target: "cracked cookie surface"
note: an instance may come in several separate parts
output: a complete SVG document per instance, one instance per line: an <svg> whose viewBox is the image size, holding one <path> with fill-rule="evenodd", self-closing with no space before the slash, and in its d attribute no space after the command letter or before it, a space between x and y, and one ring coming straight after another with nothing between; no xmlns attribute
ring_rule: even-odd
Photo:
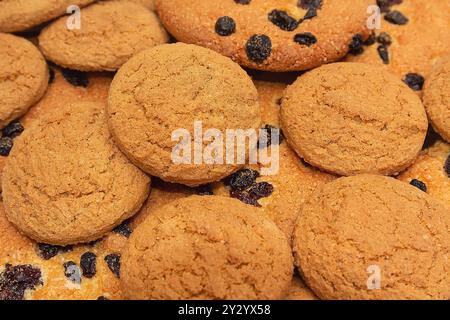
<svg viewBox="0 0 450 320"><path fill-rule="evenodd" d="M318 190L303 208L297 222L294 241L294 255L296 264L310 288L322 299L448 299L450 295L449 280L450 264L448 260L450 237L448 232L450 225L449 211L442 204L418 189L393 178L373 175L362 175L342 178L328 184ZM370 289L369 285L376 285L375 279L379 275L381 281L379 289Z"/></svg>
<svg viewBox="0 0 450 320"><path fill-rule="evenodd" d="M52 23L42 31L39 37L39 45L46 58L64 67L84 71L115 71L132 56L137 53L149 48L168 42L169 38L156 15L138 4L130 2L109 1L95 4L81 10L81 22L80 29L69 30L66 25L67 18L64 17Z"/></svg>
<svg viewBox="0 0 450 320"><path fill-rule="evenodd" d="M235 161L231 164L223 163L208 164L204 159L198 159L194 152L198 146L204 150L215 147L211 142L201 141L195 136L194 125L200 122L204 133L209 129L216 129L225 137L226 129L259 129L261 119L256 88L245 71L229 59L211 50L192 45L178 43L156 47L145 51L135 56L124 65L116 75L111 86L107 109L109 125L116 142L124 153L137 165L146 172L169 182L180 183L193 186L219 180L243 166ZM192 146L189 151L179 153L180 156L190 156L190 161L178 163L172 159L172 152L182 139L178 136L173 140L172 135L180 130L188 133L188 137L182 136L184 142ZM255 148L255 143L247 143L244 147ZM235 144L242 148L242 141ZM224 142L223 154L226 155ZM205 154L201 150L200 157Z"/></svg>
<svg viewBox="0 0 450 320"><path fill-rule="evenodd" d="M4 127L14 120L25 114L30 107L40 99L45 92L48 84L49 74L47 64L44 58L37 48L32 43L25 39L12 35L0 33L0 128Z"/></svg>
<svg viewBox="0 0 450 320"><path fill-rule="evenodd" d="M375 66L357 63L335 63L318 68L299 77L297 81L286 90L282 103L281 112L282 129L289 143L305 161L324 170L340 175L352 175L362 173L370 173L388 175L394 175L407 168L417 157L425 139L428 123L424 107L418 96L411 91L408 87L394 76Z"/></svg>
<svg viewBox="0 0 450 320"><path fill-rule="evenodd" d="M19 137L6 163L2 180L4 201L8 219L23 233L40 242L64 245L96 240L138 211L148 195L150 179L128 161L114 144L107 127L104 103L79 103L61 107L49 114Z"/></svg>
<svg viewBox="0 0 450 320"><path fill-rule="evenodd" d="M125 295L131 299L277 299L287 292L292 276L292 254L286 238L273 222L258 214L255 208L241 203L237 200L214 196L191 196L191 197L175 201L155 212L134 231L123 257L121 284Z"/></svg>

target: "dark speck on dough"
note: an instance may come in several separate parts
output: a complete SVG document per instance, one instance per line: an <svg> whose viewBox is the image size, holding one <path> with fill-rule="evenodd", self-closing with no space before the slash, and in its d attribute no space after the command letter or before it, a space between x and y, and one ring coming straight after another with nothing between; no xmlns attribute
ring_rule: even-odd
<svg viewBox="0 0 450 320"><path fill-rule="evenodd" d="M352 40L349 45L349 53L353 55L358 55L364 52L363 44L364 42L362 37L360 34L356 34L358 35L353 36Z"/></svg>
<svg viewBox="0 0 450 320"><path fill-rule="evenodd" d="M0 274L0 300L24 300L25 291L34 289L38 286L43 284L41 272L39 268L29 265L21 265L13 266L7 263L4 270Z"/></svg>
<svg viewBox="0 0 450 320"><path fill-rule="evenodd" d="M445 171L448 177L450 178L450 153L445 163L444 168Z"/></svg>
<svg viewBox="0 0 450 320"><path fill-rule="evenodd" d="M12 138L8 137L4 137L0 138L0 156L6 157L7 156L8 156L13 146L13 142Z"/></svg>
<svg viewBox="0 0 450 320"><path fill-rule="evenodd" d="M288 13L284 11L280 10L274 10L269 13L268 17L269 21L270 21L281 29L287 31L291 31L295 30L298 26L298 21L294 18L288 15Z"/></svg>
<svg viewBox="0 0 450 320"><path fill-rule="evenodd" d="M83 276L87 278L91 278L95 276L96 272L96 256L94 253L90 252L86 252L81 256L80 260L80 264L83 274Z"/></svg>
<svg viewBox="0 0 450 320"><path fill-rule="evenodd" d="M129 238L132 233L132 230L129 224L129 221L125 221L123 222L112 231L123 236L127 238Z"/></svg>
<svg viewBox="0 0 450 320"><path fill-rule="evenodd" d="M235 21L231 18L227 16L225 16L219 18L216 23L215 28L216 33L220 35L221 36L228 36L234 33L236 29L236 25Z"/></svg>
<svg viewBox="0 0 450 320"><path fill-rule="evenodd" d="M271 39L265 35L254 35L246 42L246 50L248 58L252 61L256 63L262 63L271 55L272 47Z"/></svg>
<svg viewBox="0 0 450 320"><path fill-rule="evenodd" d="M104 259L112 273L118 278L120 278L120 265L121 255L119 254L110 254L106 256L105 257Z"/></svg>
<svg viewBox="0 0 450 320"><path fill-rule="evenodd" d="M37 244L38 254L38 255L45 260L48 260L54 257L58 254L64 252L68 252L72 250L74 248L71 246L67 246L65 247L54 245L39 243Z"/></svg>
<svg viewBox="0 0 450 320"><path fill-rule="evenodd" d="M416 91L421 91L425 82L425 81L424 77L419 74L415 73L408 73L405 77L403 81L413 90Z"/></svg>
<svg viewBox="0 0 450 320"><path fill-rule="evenodd" d="M388 13L384 16L384 18L385 20L393 24L400 25L404 25L408 23L409 19L399 11L392 11Z"/></svg>
<svg viewBox="0 0 450 320"><path fill-rule="evenodd" d="M427 192L427 187L425 183L417 179L413 179L413 181L412 179L410 183L413 187L414 186L424 192Z"/></svg>

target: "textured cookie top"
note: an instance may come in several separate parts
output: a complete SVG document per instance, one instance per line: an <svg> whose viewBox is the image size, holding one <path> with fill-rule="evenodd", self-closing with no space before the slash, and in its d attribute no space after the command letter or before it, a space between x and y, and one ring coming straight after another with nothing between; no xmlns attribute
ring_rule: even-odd
<svg viewBox="0 0 450 320"><path fill-rule="evenodd" d="M108 104L109 125L116 142L128 157L146 172L170 182L175 182L191 185L197 185L219 180L238 169L241 164L208 164L200 158L200 163L194 163L194 123L202 121L203 134L210 128L219 130L225 138L227 129L258 129L260 124L260 113L256 88L244 70L227 58L209 49L179 43L152 48L135 56L122 67L116 75L111 86ZM180 140L172 140L172 134L179 129L186 130L190 133L192 155L190 164L173 163L172 152ZM203 150L212 143L203 141Z"/></svg>
<svg viewBox="0 0 450 320"><path fill-rule="evenodd" d="M282 103L281 116L282 126L288 141L298 154L308 162L322 169L341 175L352 175L360 173L377 173L387 175L399 173L413 162L420 151L424 141L428 125L424 108L419 98L403 83L394 76L377 67L358 63L337 63L321 67L299 77L297 81L286 90Z"/></svg>
<svg viewBox="0 0 450 320"><path fill-rule="evenodd" d="M128 1L141 4L142 5L151 10L155 10L155 0L120 0L123 1Z"/></svg>
<svg viewBox="0 0 450 320"><path fill-rule="evenodd" d="M427 113L433 126L440 135L450 143L450 56L446 56L439 60L433 68L427 80L424 90L423 100L427 111Z"/></svg>
<svg viewBox="0 0 450 320"><path fill-rule="evenodd" d="M370 0L319 0L315 1L297 0L247 0L243 1L233 0L220 1L200 0L161 0L156 3L158 13L165 26L174 37L183 42L196 44L210 48L232 58L241 65L256 69L271 71L306 70L342 58L349 50L349 46L354 36L359 33L363 39L368 33L366 29L367 9L374 1Z"/></svg>
<svg viewBox="0 0 450 320"><path fill-rule="evenodd" d="M448 260L450 237L449 231L450 221L449 210L423 192L403 182L387 177L366 175L342 178L326 185L313 195L303 208L297 223L294 242L295 258L296 263L311 288L320 298L327 299L448 299L450 295L449 280L450 264ZM381 280L379 289L369 289L376 286L376 278Z"/></svg>
<svg viewBox="0 0 450 320"><path fill-rule="evenodd" d="M47 65L42 55L36 47L30 42L22 38L7 34L0 33L0 128L4 127L10 122L24 114L28 109L32 105L39 100L47 88L49 75Z"/></svg>
<svg viewBox="0 0 450 320"><path fill-rule="evenodd" d="M260 215L256 209L229 198L210 196L211 197L193 196L188 198L177 200L155 212L134 231L123 257L121 282L124 293L129 299L278 299L289 287L292 275L292 256L287 240L281 231L269 220Z"/></svg>
<svg viewBox="0 0 450 320"><path fill-rule="evenodd" d="M2 0L0 3L0 32L15 32L24 31L30 28L51 20L52 19L65 14L69 6L74 5L82 7L94 2L94 0L12 0Z"/></svg>
<svg viewBox="0 0 450 320"><path fill-rule="evenodd" d="M110 1L102 3L98 3L81 10L81 22L80 29L69 30L66 25L68 17L63 17L53 23L43 30L39 37L40 48L48 59L62 66L73 69L87 71L116 70L133 55L145 49L168 42L168 36L154 13L142 7L141 5L126 1Z"/></svg>
<svg viewBox="0 0 450 320"><path fill-rule="evenodd" d="M70 244L91 241L97 239L137 212L148 195L150 179L129 162L113 143L107 128L104 105L100 103L80 103L67 106L62 106L27 130L18 138L5 167L2 181L3 185L3 196L8 218L21 232L38 241L53 244Z"/></svg>

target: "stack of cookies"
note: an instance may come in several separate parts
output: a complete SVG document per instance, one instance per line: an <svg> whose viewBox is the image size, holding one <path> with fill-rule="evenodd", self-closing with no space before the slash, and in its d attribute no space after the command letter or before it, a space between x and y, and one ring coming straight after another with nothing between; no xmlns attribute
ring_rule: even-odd
<svg viewBox="0 0 450 320"><path fill-rule="evenodd" d="M253 300L378 299L450 299L450 2L441 0L126 0L4 0L0 2L0 164L1 193L0 216L0 299L249 299Z"/></svg>

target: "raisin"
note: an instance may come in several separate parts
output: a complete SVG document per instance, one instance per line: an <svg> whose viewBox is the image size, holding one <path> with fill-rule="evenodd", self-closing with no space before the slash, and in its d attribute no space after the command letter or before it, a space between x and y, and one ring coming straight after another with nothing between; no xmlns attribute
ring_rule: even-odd
<svg viewBox="0 0 450 320"><path fill-rule="evenodd" d="M241 191L248 188L249 187L254 184L256 180L259 176L259 172L254 170L248 169L242 169L233 174L225 180L225 184L229 186L232 190L236 190Z"/></svg>
<svg viewBox="0 0 450 320"><path fill-rule="evenodd" d="M113 231L114 232L123 236L127 238L129 238L132 233L132 230L130 226L128 221L124 221L123 223L116 227Z"/></svg>
<svg viewBox="0 0 450 320"><path fill-rule="evenodd" d="M260 182L251 187L248 191L249 195L257 200L266 197L270 196L273 192L273 185L267 182Z"/></svg>
<svg viewBox="0 0 450 320"><path fill-rule="evenodd" d="M7 263L4 270L0 274L0 300L24 300L25 291L28 289L34 289L38 286L43 284L42 279L41 271L37 268L30 265L21 265L13 266Z"/></svg>
<svg viewBox="0 0 450 320"><path fill-rule="evenodd" d="M445 163L444 168L445 171L448 177L450 178L450 153Z"/></svg>
<svg viewBox="0 0 450 320"><path fill-rule="evenodd" d="M70 261L63 263L64 271L64 275L71 281L77 284L80 284L81 282L81 271L80 269L75 262L71 261Z"/></svg>
<svg viewBox="0 0 450 320"><path fill-rule="evenodd" d="M228 36L234 33L236 29L236 25L235 21L231 18L227 16L225 16L219 18L216 23L215 28L216 33L222 36Z"/></svg>
<svg viewBox="0 0 450 320"><path fill-rule="evenodd" d="M252 205L256 207L261 207L261 206L255 198L251 196L248 192L244 191L232 190L230 192L230 196L233 198L235 198L242 202L246 204Z"/></svg>
<svg viewBox="0 0 450 320"><path fill-rule="evenodd" d="M411 180L410 184L415 187L419 189L424 192L427 192L427 187L425 183L417 179L412 179L414 180Z"/></svg>
<svg viewBox="0 0 450 320"><path fill-rule="evenodd" d="M391 7L392 6L397 4L401 4L403 0L377 0L377 4L380 8L382 13L383 12L389 12Z"/></svg>
<svg viewBox="0 0 450 320"><path fill-rule="evenodd" d="M271 39L265 35L254 35L246 42L246 50L248 58L252 61L259 64L263 62L271 55L272 47Z"/></svg>
<svg viewBox="0 0 450 320"><path fill-rule="evenodd" d="M53 83L55 78L55 74L54 70L50 67L49 68L49 78L48 82L49 84Z"/></svg>
<svg viewBox="0 0 450 320"><path fill-rule="evenodd" d="M317 16L317 9L311 8L309 9L308 9L302 20L302 21L305 20L311 19Z"/></svg>
<svg viewBox="0 0 450 320"><path fill-rule="evenodd" d="M349 53L353 55L358 55L364 52L363 44L363 41L364 43L362 36L359 34L355 34L357 35L353 36L352 40L349 45Z"/></svg>
<svg viewBox="0 0 450 320"><path fill-rule="evenodd" d="M390 61L388 47L385 45L379 45L377 49L378 53L384 64L389 64Z"/></svg>
<svg viewBox="0 0 450 320"><path fill-rule="evenodd" d="M258 143L258 148L262 149L270 146L275 143L280 144L283 140L284 138L280 129L270 125L265 125L265 126L262 130L263 132L260 137ZM273 136L278 137L278 139L272 139ZM274 140L278 140L277 142Z"/></svg>
<svg viewBox="0 0 450 320"><path fill-rule="evenodd" d="M403 81L413 90L416 91L421 91L425 82L425 81L424 77L419 74L415 73L408 73L405 77Z"/></svg>
<svg viewBox="0 0 450 320"><path fill-rule="evenodd" d="M13 146L13 142L12 138L8 137L4 137L0 138L0 156L4 156L4 157L8 156Z"/></svg>
<svg viewBox="0 0 450 320"><path fill-rule="evenodd" d="M311 46L317 42L317 38L311 33L307 32L303 33L301 33L294 36L294 41L302 45Z"/></svg>
<svg viewBox="0 0 450 320"><path fill-rule="evenodd" d="M284 11L280 10L274 10L269 13L268 17L269 21L270 21L281 29L287 31L291 31L295 30L298 26L298 21L294 18L288 15L288 13Z"/></svg>
<svg viewBox="0 0 450 320"><path fill-rule="evenodd" d="M392 41L391 37L388 33L384 32L382 32L378 35L377 40L377 42L384 45L388 46L391 45Z"/></svg>
<svg viewBox="0 0 450 320"><path fill-rule="evenodd" d="M24 127L22 125L19 121L13 121L2 130L3 136L14 138L18 136L24 131Z"/></svg>
<svg viewBox="0 0 450 320"><path fill-rule="evenodd" d="M393 24L400 25L404 25L408 23L409 21L409 19L399 11L392 11L388 13L384 16L384 18L385 20Z"/></svg>
<svg viewBox="0 0 450 320"><path fill-rule="evenodd" d="M435 131L432 126L429 126L427 132L427 133L424 144L423 145L422 150L424 150L430 147L435 144L435 142L439 140L440 137L439 136Z"/></svg>
<svg viewBox="0 0 450 320"><path fill-rule="evenodd" d="M86 252L81 256L80 260L80 264L83 274L86 278L92 278L96 273L96 256L94 253L90 252Z"/></svg>
<svg viewBox="0 0 450 320"><path fill-rule="evenodd" d="M74 86L82 87L86 87L85 88L89 85L89 81L87 73L79 71L68 69L62 69L62 74L67 81Z"/></svg>
<svg viewBox="0 0 450 320"><path fill-rule="evenodd" d="M65 247L47 244L42 243L38 243L38 255L45 260L48 260L54 257L59 253L71 251L73 247L71 246L67 246Z"/></svg>
<svg viewBox="0 0 450 320"><path fill-rule="evenodd" d="M118 278L120 278L120 263L121 255L119 254L110 254L106 256L105 257L104 259L112 273Z"/></svg>
<svg viewBox="0 0 450 320"><path fill-rule="evenodd" d="M99 300L109 300L109 299L103 296L100 296L96 299Z"/></svg>
<svg viewBox="0 0 450 320"><path fill-rule="evenodd" d="M297 5L303 9L307 10L308 9L316 9L316 10L321 8L323 0L299 0L297 4Z"/></svg>
<svg viewBox="0 0 450 320"><path fill-rule="evenodd" d="M364 44L366 46L370 46L374 44L377 40L376 34L373 32L372 32L368 39L364 41L363 45Z"/></svg>
<svg viewBox="0 0 450 320"><path fill-rule="evenodd" d="M205 196L209 195L213 195L213 193L212 186L209 184L205 184L207 185L202 185L195 188L196 194L199 195Z"/></svg>
<svg viewBox="0 0 450 320"><path fill-rule="evenodd" d="M235 2L235 3L239 4L246 5L250 4L251 0L234 0Z"/></svg>

